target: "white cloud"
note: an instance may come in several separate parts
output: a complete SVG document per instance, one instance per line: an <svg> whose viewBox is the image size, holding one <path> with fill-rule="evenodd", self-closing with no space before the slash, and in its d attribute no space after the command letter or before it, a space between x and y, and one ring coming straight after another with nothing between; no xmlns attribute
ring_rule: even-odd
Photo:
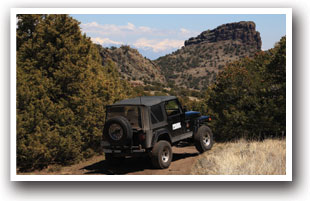
<svg viewBox="0 0 310 201"><path fill-rule="evenodd" d="M85 24L90 27L100 27L100 25L96 22L93 22Z"/></svg>
<svg viewBox="0 0 310 201"><path fill-rule="evenodd" d="M133 24L129 22L125 25L105 24L99 24L96 22L93 22L89 23L81 24L81 27L84 32L89 33L93 33L98 34L102 36L112 36L134 34L143 34L152 32L152 28L145 26L139 26L137 27Z"/></svg>
<svg viewBox="0 0 310 201"><path fill-rule="evenodd" d="M91 38L91 40L95 43L101 44L102 45L107 44L112 45L110 44L117 45L122 45L123 43L121 42L112 40L108 38L104 38L96 37L95 38Z"/></svg>
<svg viewBox="0 0 310 201"><path fill-rule="evenodd" d="M164 29L147 26L138 26L130 22L126 24L122 25L110 24L100 24L96 22L87 23L81 24L81 29L89 36L90 36L95 43L98 43L104 46L113 45L118 45L127 44L136 48L150 53L154 53L158 54L176 50L184 45L184 41L191 37L196 36L198 33L194 31L183 28L173 29L175 28L168 29Z"/></svg>
<svg viewBox="0 0 310 201"><path fill-rule="evenodd" d="M132 37L136 36L141 37L145 37L145 34L148 34L149 36L164 37L168 38L171 37L181 39L182 37L183 41L189 37L197 36L198 32L189 30L185 28L175 29L166 30L162 29L154 28L147 26L136 26L132 23L128 22L126 25L104 24L100 24L96 22L89 22L91 23L87 23L81 24L82 31L88 33L95 34L98 36L105 37L110 36L117 37L115 36L123 37L127 37L131 36Z"/></svg>
<svg viewBox="0 0 310 201"><path fill-rule="evenodd" d="M179 32L178 34L182 37L188 39L188 38L197 36L200 32L189 30L184 28L180 28Z"/></svg>
<svg viewBox="0 0 310 201"><path fill-rule="evenodd" d="M138 27L140 31L147 33L152 31L152 28L145 26L140 26Z"/></svg>
<svg viewBox="0 0 310 201"><path fill-rule="evenodd" d="M190 31L184 28L181 28L180 30L182 34L189 34L190 32Z"/></svg>
<svg viewBox="0 0 310 201"><path fill-rule="evenodd" d="M182 47L185 41L181 40L166 39L160 40L161 39L156 40L143 38L141 38L130 44L128 45L131 45L137 48L140 48L146 50L150 50L156 53L163 51L171 50L172 49L176 49ZM112 40L108 38L107 38L94 37L90 39L95 43L103 45L122 45L125 43L118 41Z"/></svg>
<svg viewBox="0 0 310 201"><path fill-rule="evenodd" d="M171 39L157 40L142 38L139 39L132 45L138 48L145 49L150 49L155 52L165 51L171 49L175 49L179 48L183 46L184 42L183 40L175 40Z"/></svg>
<svg viewBox="0 0 310 201"><path fill-rule="evenodd" d="M135 29L135 25L131 23L129 23L125 26L125 30L126 29L134 31Z"/></svg>

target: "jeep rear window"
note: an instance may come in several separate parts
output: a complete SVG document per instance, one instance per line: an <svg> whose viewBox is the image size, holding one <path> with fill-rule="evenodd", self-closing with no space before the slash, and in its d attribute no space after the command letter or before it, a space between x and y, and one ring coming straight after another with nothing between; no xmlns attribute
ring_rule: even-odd
<svg viewBox="0 0 310 201"><path fill-rule="evenodd" d="M152 114L151 120L153 124L156 123L161 122L165 119L164 118L160 104L156 104L158 105L151 106L151 110Z"/></svg>
<svg viewBox="0 0 310 201"><path fill-rule="evenodd" d="M141 120L141 111L139 107L137 106L117 106L113 107L109 107L107 111L107 119L114 118L112 117L122 116L126 118L129 121L133 128L140 128L142 127Z"/></svg>

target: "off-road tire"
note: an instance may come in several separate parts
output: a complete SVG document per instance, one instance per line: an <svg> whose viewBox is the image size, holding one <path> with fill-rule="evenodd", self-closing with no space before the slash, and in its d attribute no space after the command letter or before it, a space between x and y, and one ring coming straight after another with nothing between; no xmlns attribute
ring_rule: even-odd
<svg viewBox="0 0 310 201"><path fill-rule="evenodd" d="M208 126L204 125L203 125L199 127L197 132L194 135L194 143L197 150L201 153L205 152L206 151L211 149L213 145L214 141L213 140L213 135L211 130Z"/></svg>
<svg viewBox="0 0 310 201"><path fill-rule="evenodd" d="M118 117L114 117L106 121L103 132L104 138L112 145L130 145L128 144L132 141L132 137L133 133L132 128L129 122L125 117L119 116ZM119 126L122 130L122 136L119 138L121 139L113 139L109 133L109 130L112 125L115 125L113 124L119 125Z"/></svg>
<svg viewBox="0 0 310 201"><path fill-rule="evenodd" d="M172 150L171 145L168 141L162 140L158 142L154 145L154 146L151 153L151 160L154 167L160 169L164 169L169 167L171 163L173 154L172 155Z"/></svg>

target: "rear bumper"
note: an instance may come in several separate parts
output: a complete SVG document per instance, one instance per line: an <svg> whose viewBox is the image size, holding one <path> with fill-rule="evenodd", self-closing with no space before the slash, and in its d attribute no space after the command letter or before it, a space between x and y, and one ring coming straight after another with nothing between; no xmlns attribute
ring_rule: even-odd
<svg viewBox="0 0 310 201"><path fill-rule="evenodd" d="M110 145L110 143L105 141L101 141L101 147L104 153L113 153L124 154L129 155L133 153L142 153L146 152L146 149L143 149L142 146L116 146Z"/></svg>

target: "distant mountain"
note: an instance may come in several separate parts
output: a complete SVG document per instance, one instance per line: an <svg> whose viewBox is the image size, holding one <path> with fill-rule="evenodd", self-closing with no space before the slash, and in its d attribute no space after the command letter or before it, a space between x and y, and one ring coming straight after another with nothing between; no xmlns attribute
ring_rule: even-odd
<svg viewBox="0 0 310 201"><path fill-rule="evenodd" d="M222 70L226 63L240 59L242 57L252 57L256 52L261 51L262 42L261 41L260 33L255 30L255 23L242 21L243 22L231 23L222 25L212 30L208 30L203 32L196 37L193 37L185 41L184 46L180 49L168 55L161 57L154 61L161 69L163 74L168 82L173 82L178 86L195 89L202 89L210 83L215 80L217 73Z"/></svg>
<svg viewBox="0 0 310 201"><path fill-rule="evenodd" d="M261 51L261 40L260 33L256 31L255 23L250 21L240 21L242 22L231 23L222 25L212 30L207 30L195 37L190 38L184 42L184 46L173 53L160 57L153 61L142 56L137 50L127 46L104 48L98 44L99 50L103 60L111 59L116 65L123 78L135 84L145 85L156 82L164 84L173 84L179 87L184 87L188 89L203 89L215 80L218 72L222 70L227 63L238 60L243 57L252 57L256 52Z"/></svg>
<svg viewBox="0 0 310 201"><path fill-rule="evenodd" d="M100 54L103 59L103 62L105 62L109 59L113 61L116 65L118 70L123 78L136 85L143 85L155 82L164 83L166 82L165 77L161 72L161 68L151 60L144 57L135 49L130 47L131 46L124 45L118 48L114 47L110 48L104 48L98 44L97 48L98 47Z"/></svg>

